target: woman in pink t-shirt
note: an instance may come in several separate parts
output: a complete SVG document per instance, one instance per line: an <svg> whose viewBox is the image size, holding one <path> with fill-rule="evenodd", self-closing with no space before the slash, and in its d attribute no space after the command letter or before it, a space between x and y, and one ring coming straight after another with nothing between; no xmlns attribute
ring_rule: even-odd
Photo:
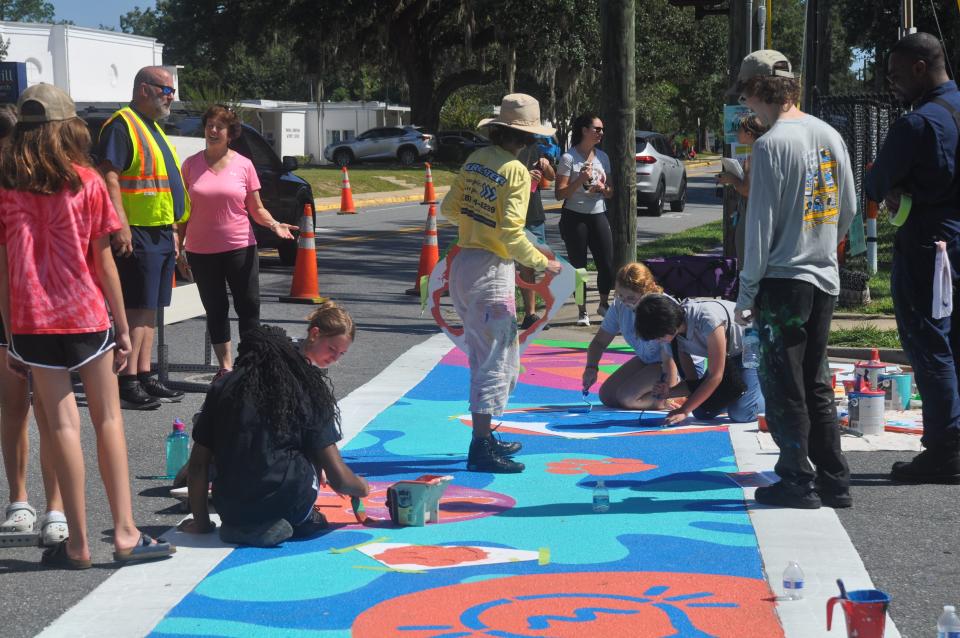
<svg viewBox="0 0 960 638"><path fill-rule="evenodd" d="M181 244L178 259L180 271L192 271L207 317L207 327L220 367L220 374L232 369L232 358L227 291L229 285L238 319L240 338L248 330L259 325L259 272L256 240L247 214L257 223L271 229L279 238L292 239L297 227L276 221L263 205L259 195L260 183L254 167L250 160L229 148L229 143L240 135L241 123L235 112L227 106L214 105L202 117L206 144L205 150L184 160L181 172L191 200L191 218L189 224L180 223L178 227Z"/></svg>
<svg viewBox="0 0 960 638"><path fill-rule="evenodd" d="M114 522L114 560L121 562L170 556L176 549L165 541L155 541L138 530L133 519L127 452L116 373L130 353L131 344L116 267L111 250L110 234L121 226L100 174L89 165L90 136L70 97L50 84L38 84L25 90L18 103L19 119L12 141L0 152L0 312L4 320L8 345L7 363L13 372L25 377L28 369L46 421L39 423L51 444L70 536L42 554L41 564L73 570L92 567L85 516L84 460L81 445L80 417L72 387L71 370L79 373L96 433L99 466Z"/></svg>

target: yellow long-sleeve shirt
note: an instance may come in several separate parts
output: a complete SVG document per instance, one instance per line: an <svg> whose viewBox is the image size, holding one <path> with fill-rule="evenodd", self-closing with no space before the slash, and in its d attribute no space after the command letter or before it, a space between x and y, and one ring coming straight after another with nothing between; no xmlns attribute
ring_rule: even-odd
<svg viewBox="0 0 960 638"><path fill-rule="evenodd" d="M441 213L459 226L459 245L463 247L484 249L506 259L514 260L526 266L541 269L545 268L548 260L525 236L524 227L531 186L529 171L513 155L495 144L476 151L469 156L441 205Z"/></svg>

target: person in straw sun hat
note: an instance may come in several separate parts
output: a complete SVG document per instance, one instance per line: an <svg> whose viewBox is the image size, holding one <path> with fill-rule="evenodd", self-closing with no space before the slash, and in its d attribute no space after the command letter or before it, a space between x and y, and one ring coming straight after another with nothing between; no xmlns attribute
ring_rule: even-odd
<svg viewBox="0 0 960 638"><path fill-rule="evenodd" d="M529 170L517 159L518 153L533 141L533 134L552 135L555 130L541 125L539 101L526 94L510 94L503 98L499 115L481 121L477 127L486 127L492 145L476 150L468 157L441 206L442 214L458 225L460 252L451 264L449 290L456 310L462 319L470 370L470 409L472 414L473 438L469 449L467 465L470 471L505 473L522 472L524 465L509 458L520 450L520 444L504 442L493 437L490 420L502 414L519 374L519 347L517 334L514 263L558 274L561 264L545 256L524 235L524 226L531 185Z"/></svg>

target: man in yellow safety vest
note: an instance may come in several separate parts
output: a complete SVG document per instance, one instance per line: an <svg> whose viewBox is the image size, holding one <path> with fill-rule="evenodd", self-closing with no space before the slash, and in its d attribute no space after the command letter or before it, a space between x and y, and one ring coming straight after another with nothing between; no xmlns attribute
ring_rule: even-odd
<svg viewBox="0 0 960 638"><path fill-rule="evenodd" d="M189 219L190 205L180 172L180 161L157 121L168 117L175 94L172 75L163 67L151 66L140 69L135 78L131 103L118 111L106 122L100 132L97 155L109 194L122 223L122 228L110 237L121 282L133 349L125 367L120 370L120 395L122 407L126 409L154 409L162 402L180 401L184 393L168 388L149 374L157 308L169 306L176 259L176 223Z"/></svg>

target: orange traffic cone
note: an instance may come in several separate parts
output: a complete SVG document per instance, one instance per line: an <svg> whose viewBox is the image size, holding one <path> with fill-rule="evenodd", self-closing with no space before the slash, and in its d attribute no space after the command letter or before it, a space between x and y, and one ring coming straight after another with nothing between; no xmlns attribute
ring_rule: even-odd
<svg viewBox="0 0 960 638"><path fill-rule="evenodd" d="M406 294L420 296L420 288L421 278L425 276L429 276L439 260L436 204L430 204L426 221L424 238L421 251L419 265L414 287L406 290Z"/></svg>
<svg viewBox="0 0 960 638"><path fill-rule="evenodd" d="M424 196L422 204L434 204L438 202L434 188L430 163L425 163L426 170L425 183Z"/></svg>
<svg viewBox="0 0 960 638"><path fill-rule="evenodd" d="M280 302L288 303L319 304L325 302L326 298L320 296L318 288L317 257L311 204L305 204L303 219L301 223L296 260L290 295L278 297Z"/></svg>
<svg viewBox="0 0 960 638"><path fill-rule="evenodd" d="M350 185L348 172L346 167L342 167L343 176L342 181L341 206L340 210L337 214L355 214L356 212L353 200L351 187Z"/></svg>

